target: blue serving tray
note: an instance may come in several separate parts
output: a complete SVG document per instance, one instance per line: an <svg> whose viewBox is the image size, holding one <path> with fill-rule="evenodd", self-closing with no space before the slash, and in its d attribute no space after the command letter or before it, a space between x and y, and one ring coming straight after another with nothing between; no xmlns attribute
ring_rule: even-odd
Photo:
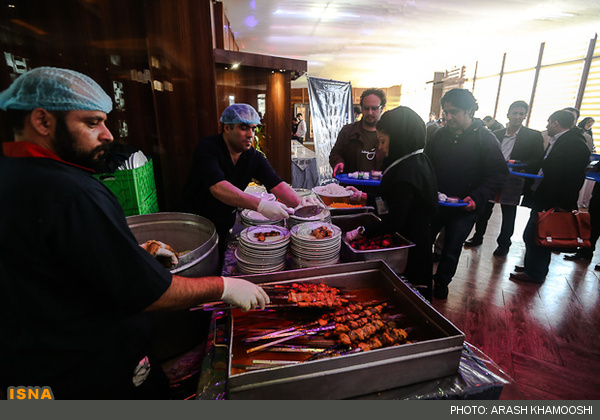
<svg viewBox="0 0 600 420"><path fill-rule="evenodd" d="M461 200L457 203L453 203L442 201L438 201L438 202L440 206L453 207L464 207L468 205L468 203L466 203Z"/></svg>
<svg viewBox="0 0 600 420"><path fill-rule="evenodd" d="M380 180L364 179L359 179L351 178L346 174L339 174L334 177L342 183L349 185L370 186L380 186Z"/></svg>
<svg viewBox="0 0 600 420"><path fill-rule="evenodd" d="M510 171L510 174L526 178L541 179L544 177L536 174L525 173L523 172L518 172Z"/></svg>

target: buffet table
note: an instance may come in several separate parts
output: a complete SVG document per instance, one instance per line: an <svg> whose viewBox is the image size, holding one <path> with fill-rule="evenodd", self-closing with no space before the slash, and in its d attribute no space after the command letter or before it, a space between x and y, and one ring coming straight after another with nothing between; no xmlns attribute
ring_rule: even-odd
<svg viewBox="0 0 600 420"><path fill-rule="evenodd" d="M318 173L315 152L309 149L296 140L292 140L292 153L291 157L292 161L292 188L300 188L311 189L317 185L318 185Z"/></svg>

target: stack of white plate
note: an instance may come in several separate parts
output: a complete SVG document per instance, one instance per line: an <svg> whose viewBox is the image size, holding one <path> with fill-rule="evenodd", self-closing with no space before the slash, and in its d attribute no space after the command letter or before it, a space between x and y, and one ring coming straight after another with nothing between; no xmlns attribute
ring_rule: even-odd
<svg viewBox="0 0 600 420"><path fill-rule="evenodd" d="M317 267L329 265L339 262L339 257L341 246L342 230L337 226L326 222L319 221L315 222L307 222L296 225L290 230L291 238L291 262L293 268L298 268ZM322 239L315 238L311 233L320 226L329 229L333 235Z"/></svg>
<svg viewBox="0 0 600 420"><path fill-rule="evenodd" d="M331 223L332 219L331 218L331 214L329 209L325 208L317 215L303 218L293 214L292 213L287 221L287 226L290 230L296 225L303 223L316 221L320 221L328 223Z"/></svg>
<svg viewBox="0 0 600 420"><path fill-rule="evenodd" d="M257 211L246 209L244 209L240 214L242 226L245 228L252 226L272 225L285 226L285 219L270 220Z"/></svg>
<svg viewBox="0 0 600 420"><path fill-rule="evenodd" d="M246 274L257 274L274 272L283 270L285 267L285 259L290 239L290 232L286 229L280 226L274 225L265 225L261 226L252 226L242 230L240 234L238 246L234 254L237 260L237 264L240 271ZM276 236L266 236L264 241L259 240L260 233L276 232Z"/></svg>

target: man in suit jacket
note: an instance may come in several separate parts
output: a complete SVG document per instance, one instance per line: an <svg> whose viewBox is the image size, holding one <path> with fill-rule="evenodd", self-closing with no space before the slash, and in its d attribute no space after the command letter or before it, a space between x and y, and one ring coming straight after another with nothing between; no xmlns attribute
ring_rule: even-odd
<svg viewBox="0 0 600 420"><path fill-rule="evenodd" d="M507 127L493 132L500 142L503 155L507 161L517 161L525 166L514 170L537 174L544 154L543 140L540 132L523 126L522 124L528 112L528 104L523 101L515 101L510 105L507 116L509 121ZM493 254L497 256L506 256L511 245L511 238L513 234L517 208L522 191L523 179L515 175L511 175L497 200L501 203L502 215L501 231L497 239L498 246ZM495 202L491 201L486 204L486 208L478 217L476 224L476 230L472 238L465 242L465 247L474 247L482 244L488 221L492 213Z"/></svg>
<svg viewBox="0 0 600 420"><path fill-rule="evenodd" d="M526 226L523 236L526 247L523 272L509 274L512 280L540 284L544 282L551 259L551 249L537 245L535 240L538 212L555 208L570 210L577 209L577 203L579 192L584 181L586 168L589 163L590 151L583 136L578 132L570 129L573 122L573 115L567 111L561 110L553 113L549 118L547 127L550 140L546 156L542 163L539 174L543 176L538 186L535 182L532 187L534 191L530 218Z"/></svg>

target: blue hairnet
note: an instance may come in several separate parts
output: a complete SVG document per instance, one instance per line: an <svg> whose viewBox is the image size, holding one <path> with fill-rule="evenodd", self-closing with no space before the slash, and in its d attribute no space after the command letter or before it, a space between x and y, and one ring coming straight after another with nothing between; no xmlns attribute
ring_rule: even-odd
<svg viewBox="0 0 600 420"><path fill-rule="evenodd" d="M5 110L11 109L16 110L32 110L36 108L41 108L51 111L60 111L83 110L101 111L108 114L112 109L112 100L98 84L86 75L67 69L48 67L40 67L31 70L21 75L11 84L9 88L0 93L0 109Z"/></svg>
<svg viewBox="0 0 600 420"><path fill-rule="evenodd" d="M251 106L247 104L239 103L241 104L234 104L225 109L220 119L220 121L226 124L237 124L241 123L253 125L257 125L260 124L260 118L256 110Z"/></svg>

